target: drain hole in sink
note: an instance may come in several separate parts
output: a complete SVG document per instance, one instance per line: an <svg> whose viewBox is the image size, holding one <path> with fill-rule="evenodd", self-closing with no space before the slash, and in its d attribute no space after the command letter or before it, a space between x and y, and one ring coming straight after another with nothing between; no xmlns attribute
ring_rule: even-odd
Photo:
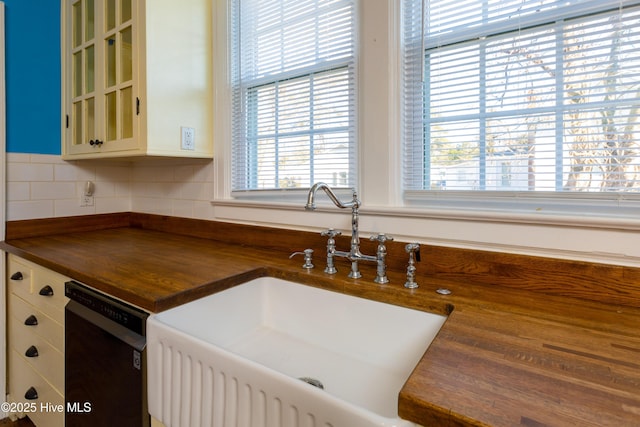
<svg viewBox="0 0 640 427"><path fill-rule="evenodd" d="M314 378L308 377L300 377L298 379L303 381L311 385L320 389L324 389L324 387L323 383L319 380Z"/></svg>

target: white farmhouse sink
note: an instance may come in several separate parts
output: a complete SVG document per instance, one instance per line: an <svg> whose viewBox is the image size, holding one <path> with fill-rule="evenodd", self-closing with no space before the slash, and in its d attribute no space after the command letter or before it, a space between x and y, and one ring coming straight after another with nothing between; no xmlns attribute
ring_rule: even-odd
<svg viewBox="0 0 640 427"><path fill-rule="evenodd" d="M149 412L168 427L303 426L359 427L382 426L414 426L410 422L400 419L397 413L398 393L413 369L445 321L444 316L399 307L268 277L263 277L149 317L147 329ZM322 382L324 390L298 379L305 377Z"/></svg>

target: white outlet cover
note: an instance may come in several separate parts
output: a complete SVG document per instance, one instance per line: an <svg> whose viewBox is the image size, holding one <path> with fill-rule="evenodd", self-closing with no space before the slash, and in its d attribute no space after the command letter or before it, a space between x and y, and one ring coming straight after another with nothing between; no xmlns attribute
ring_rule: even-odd
<svg viewBox="0 0 640 427"><path fill-rule="evenodd" d="M195 150L195 129L190 127L181 127L181 149L186 150Z"/></svg>
<svg viewBox="0 0 640 427"><path fill-rule="evenodd" d="M82 207L87 207L94 206L94 199L93 195L83 195L81 196L80 205Z"/></svg>

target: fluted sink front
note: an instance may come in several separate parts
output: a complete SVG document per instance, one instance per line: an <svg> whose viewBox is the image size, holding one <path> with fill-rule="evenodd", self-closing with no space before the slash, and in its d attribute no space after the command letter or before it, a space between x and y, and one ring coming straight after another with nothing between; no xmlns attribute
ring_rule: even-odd
<svg viewBox="0 0 640 427"><path fill-rule="evenodd" d="M348 426L412 426L409 422L399 419L397 414L398 392L446 320L444 316L404 308L268 277L263 277L149 317L148 343L150 412L168 426L229 425L229 417L249 417L252 425L270 426L293 425L283 421L291 417L313 420L315 425Z"/></svg>

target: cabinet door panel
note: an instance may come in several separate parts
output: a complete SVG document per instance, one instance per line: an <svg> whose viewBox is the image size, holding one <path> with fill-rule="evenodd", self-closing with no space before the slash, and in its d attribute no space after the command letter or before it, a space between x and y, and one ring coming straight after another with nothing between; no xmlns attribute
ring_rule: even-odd
<svg viewBox="0 0 640 427"><path fill-rule="evenodd" d="M85 42L93 39L95 35L95 9L94 0L85 0L85 7L86 11L84 23L85 22L84 30L85 28Z"/></svg>
<svg viewBox="0 0 640 427"><path fill-rule="evenodd" d="M82 44L83 38L82 24L83 18L83 4L80 0L72 6L72 47L76 48Z"/></svg>
<svg viewBox="0 0 640 427"><path fill-rule="evenodd" d="M94 92L95 88L95 54L93 45L90 45L85 48L85 56L84 54L85 62L85 71L84 75L85 85L85 90L84 94L88 94Z"/></svg>
<svg viewBox="0 0 640 427"><path fill-rule="evenodd" d="M105 27L107 31L112 30L116 25L116 0L106 0L105 7Z"/></svg>
<svg viewBox="0 0 640 427"><path fill-rule="evenodd" d="M86 109L85 110L86 114L84 117L84 121L86 124L86 135L85 140L96 140L95 117L95 99L92 97L85 100Z"/></svg>
<svg viewBox="0 0 640 427"><path fill-rule="evenodd" d="M133 49L132 29L130 25L129 27L125 28L120 31L120 40L121 40L119 53L120 65L120 83L131 81L133 76L132 47Z"/></svg>
<svg viewBox="0 0 640 427"><path fill-rule="evenodd" d="M106 88L110 88L117 84L116 69L117 45L115 35L111 35L106 39L104 44L105 48L106 55L105 64L105 77L106 75L105 84Z"/></svg>
<svg viewBox="0 0 640 427"><path fill-rule="evenodd" d="M121 23L124 23L132 19L132 5L131 0L121 0L120 6L121 14Z"/></svg>
<svg viewBox="0 0 640 427"><path fill-rule="evenodd" d="M83 101L74 102L71 116L72 130L72 145L76 146L83 143L84 139L83 126Z"/></svg>
<svg viewBox="0 0 640 427"><path fill-rule="evenodd" d="M114 91L107 94L105 98L106 116L105 115L106 123L106 142L112 141L117 139L117 101L116 92Z"/></svg>
<svg viewBox="0 0 640 427"><path fill-rule="evenodd" d="M73 54L73 96L78 97L82 95L83 91L83 50L79 50Z"/></svg>
<svg viewBox="0 0 640 427"><path fill-rule="evenodd" d="M122 126L121 130L122 134L122 138L133 138L133 117L134 115L132 87L128 87L121 90L121 112L122 110L121 119Z"/></svg>
<svg viewBox="0 0 640 427"><path fill-rule="evenodd" d="M96 57L99 53L95 41L96 25L95 0L68 0L72 3L71 32L72 43L71 60L71 100L69 121L71 148L80 149L91 141L96 139L95 102L97 77L96 62Z"/></svg>

